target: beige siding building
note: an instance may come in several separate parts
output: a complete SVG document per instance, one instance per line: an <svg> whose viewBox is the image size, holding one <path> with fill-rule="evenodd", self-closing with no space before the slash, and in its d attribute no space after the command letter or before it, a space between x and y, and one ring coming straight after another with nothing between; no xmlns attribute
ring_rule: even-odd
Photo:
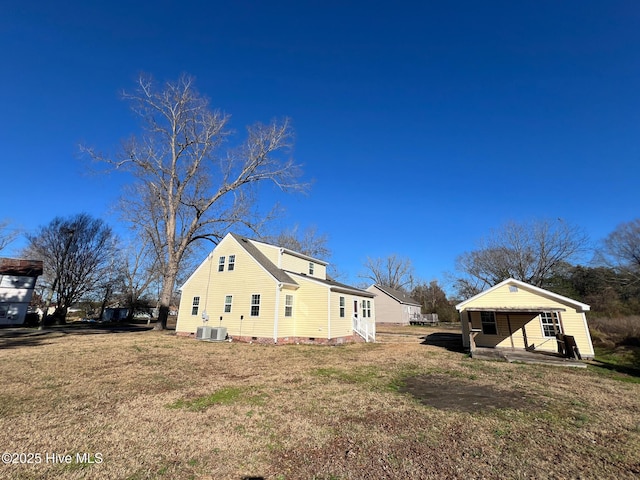
<svg viewBox="0 0 640 480"><path fill-rule="evenodd" d="M326 262L283 248L229 233L216 247L183 285L176 329L178 335L194 335L200 326L226 327L228 335L234 340L276 343L340 343L362 339L370 341L375 339L375 313L372 293L330 280L326 274Z"/></svg>
<svg viewBox="0 0 640 480"><path fill-rule="evenodd" d="M409 325L412 319L419 319L421 316L421 304L403 292L382 285L374 284L367 288L367 291L376 295L376 322L379 324L386 324Z"/></svg>
<svg viewBox="0 0 640 480"><path fill-rule="evenodd" d="M571 299L511 278L457 305L462 326L464 346L473 350L477 347L520 349L558 353L563 344L556 339L558 334L567 335L573 337L580 355L585 358L593 358L594 352L585 314L590 309L589 305Z"/></svg>

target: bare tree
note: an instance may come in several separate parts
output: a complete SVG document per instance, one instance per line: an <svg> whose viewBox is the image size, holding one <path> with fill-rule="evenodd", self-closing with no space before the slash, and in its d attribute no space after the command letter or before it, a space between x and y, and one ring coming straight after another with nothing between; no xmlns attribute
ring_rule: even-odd
<svg viewBox="0 0 640 480"><path fill-rule="evenodd" d="M293 228L284 230L278 234L264 237L265 241L275 245L289 249L319 259L326 260L331 257L331 251L328 247L328 238L326 234L319 234L315 226L309 227L301 232L296 224Z"/></svg>
<svg viewBox="0 0 640 480"><path fill-rule="evenodd" d="M466 298L511 277L543 288L556 268L585 252L588 244L588 237L581 229L559 219L555 221L542 220L525 223L509 222L500 229L492 232L489 236L481 241L478 249L461 255L457 260L457 270L464 275L456 280L456 285L460 296Z"/></svg>
<svg viewBox="0 0 640 480"><path fill-rule="evenodd" d="M20 232L16 229L11 229L9 221L5 220L0 221L0 251L4 250L5 248L19 236Z"/></svg>
<svg viewBox="0 0 640 480"><path fill-rule="evenodd" d="M104 282L109 280L110 274L115 270L113 262L116 257L116 248L115 237L110 228L100 219L95 219L86 214L79 214L66 219L57 217L33 235L27 235L28 245L23 253L28 257L42 260L44 268L42 279L49 291L45 315L54 295L56 299L56 310L53 316L59 322L64 322L69 307L85 295L103 286ZM41 326L44 324L45 316L43 315Z"/></svg>
<svg viewBox="0 0 640 480"><path fill-rule="evenodd" d="M623 223L617 226L615 230L608 235L604 241L597 258L607 265L613 268L619 273L624 275L630 281L640 281L640 219L636 219L629 222Z"/></svg>
<svg viewBox="0 0 640 480"><path fill-rule="evenodd" d="M413 282L413 266L410 259L401 257L396 254L390 254L386 259L378 258L373 259L368 257L364 264L367 271L359 276L372 281L376 284L399 290L411 289Z"/></svg>
<svg viewBox="0 0 640 480"><path fill-rule="evenodd" d="M159 89L150 79L140 77L135 92L123 94L143 123L144 132L139 139L133 138L124 144L121 158L111 159L85 148L94 159L105 161L113 167L133 173L135 180L122 203L125 218L150 240L156 253L162 278L157 329L165 329L170 304L181 264L198 241L206 239L216 244L232 228L245 228L257 233L265 219L264 212L257 212L255 184L271 182L283 191L302 190L307 186L299 182L300 168L288 155L293 136L289 120L248 126L246 140L236 148L222 149L231 133L227 130L228 116L210 108L209 101L195 90L193 77L184 75L174 82L169 82Z"/></svg>
<svg viewBox="0 0 640 480"><path fill-rule="evenodd" d="M120 293L125 304L129 309L129 319L132 318L136 310L142 306L144 297L148 296L151 286L157 282L160 275L156 253L150 245L148 238L144 237L140 237L127 245L122 250L123 260L121 264L120 277Z"/></svg>

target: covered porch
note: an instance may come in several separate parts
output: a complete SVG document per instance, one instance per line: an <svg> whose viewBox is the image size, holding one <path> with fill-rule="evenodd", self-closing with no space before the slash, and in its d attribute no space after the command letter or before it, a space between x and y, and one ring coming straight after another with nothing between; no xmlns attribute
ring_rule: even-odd
<svg viewBox="0 0 640 480"><path fill-rule="evenodd" d="M557 306L531 306L529 307L476 307L465 310L467 318L467 331L469 347L472 355L480 348L485 349L497 349L500 353L507 352L534 352L554 355L560 357L581 358L573 337L566 336L561 314L567 310Z"/></svg>

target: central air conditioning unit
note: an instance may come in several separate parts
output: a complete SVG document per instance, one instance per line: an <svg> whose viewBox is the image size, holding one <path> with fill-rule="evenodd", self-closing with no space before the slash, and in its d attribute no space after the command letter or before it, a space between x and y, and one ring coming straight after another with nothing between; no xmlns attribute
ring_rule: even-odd
<svg viewBox="0 0 640 480"><path fill-rule="evenodd" d="M196 335L196 339L199 340L210 340L212 336L212 332L213 328L208 326L199 326L201 327L197 327Z"/></svg>
<svg viewBox="0 0 640 480"><path fill-rule="evenodd" d="M216 341L223 341L226 339L227 333L227 328L225 327L218 327L212 329L211 335L210 339Z"/></svg>

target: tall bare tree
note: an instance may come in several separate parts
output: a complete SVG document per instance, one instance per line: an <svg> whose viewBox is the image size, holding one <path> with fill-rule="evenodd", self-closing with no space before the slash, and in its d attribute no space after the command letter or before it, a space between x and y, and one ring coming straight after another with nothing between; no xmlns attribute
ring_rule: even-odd
<svg viewBox="0 0 640 480"><path fill-rule="evenodd" d="M0 223L0 251L4 250L5 248L19 236L19 230L10 228L10 223L6 220L2 220Z"/></svg>
<svg viewBox="0 0 640 480"><path fill-rule="evenodd" d="M57 217L33 235L26 235L29 243L23 254L31 258L43 260L44 271L42 278L49 292L47 305L55 295L57 309L53 315L58 322L64 322L69 307L86 294L102 287L116 269L113 262L116 256L116 240L111 228L100 219L96 219L86 214L80 214L67 218Z"/></svg>
<svg viewBox="0 0 640 480"><path fill-rule="evenodd" d="M283 191L302 190L307 186L300 182L300 168L289 155L293 135L289 120L247 127L246 139L236 148L224 148L231 132L226 128L230 117L210 107L208 99L196 92L193 77L184 75L174 82L169 82L160 88L150 79L140 76L135 92L123 94L143 124L143 132L140 138L133 138L124 144L121 156L115 159L107 158L89 149L84 149L95 159L104 161L114 167L132 173L135 179L122 202L124 216L150 240L156 253L162 280L157 329L165 329L170 304L181 264L198 241L205 239L217 243L231 228L245 228L257 233L266 217L256 209L257 192L251 187L264 182L271 182Z"/></svg>
<svg viewBox="0 0 640 480"><path fill-rule="evenodd" d="M366 271L360 277L372 281L377 284L399 290L412 289L414 278L414 270L413 265L410 259L401 257L396 254L392 254L385 258L377 258L373 259L368 257L364 264Z"/></svg>
<svg viewBox="0 0 640 480"><path fill-rule="evenodd" d="M598 257L603 260L605 264L613 268L618 272L626 277L630 281L640 281L640 219L636 219L629 222L623 223L617 226L614 231L607 236L604 241Z"/></svg>
<svg viewBox="0 0 640 480"><path fill-rule="evenodd" d="M455 281L460 297L466 298L511 277L543 288L552 275L555 268L573 260L586 251L588 244L588 237L580 228L559 219L555 221L545 220L521 223L509 222L499 229L494 231L480 242L478 249L462 254L457 260L457 270L463 275Z"/></svg>
<svg viewBox="0 0 640 480"><path fill-rule="evenodd" d="M155 251L151 246L148 237L139 237L132 240L121 248L122 263L120 263L119 282L119 295L124 304L129 308L129 315L128 319L131 320L137 310L146 305L145 297L149 297L151 287L158 282L160 274L158 267L158 259Z"/></svg>
<svg viewBox="0 0 640 480"><path fill-rule="evenodd" d="M312 226L302 231L299 230L299 225L293 227L282 231L276 235L264 236L264 240L275 245L289 249L322 260L327 260L331 255L331 251L328 246L328 238L326 234L319 234L316 227Z"/></svg>

